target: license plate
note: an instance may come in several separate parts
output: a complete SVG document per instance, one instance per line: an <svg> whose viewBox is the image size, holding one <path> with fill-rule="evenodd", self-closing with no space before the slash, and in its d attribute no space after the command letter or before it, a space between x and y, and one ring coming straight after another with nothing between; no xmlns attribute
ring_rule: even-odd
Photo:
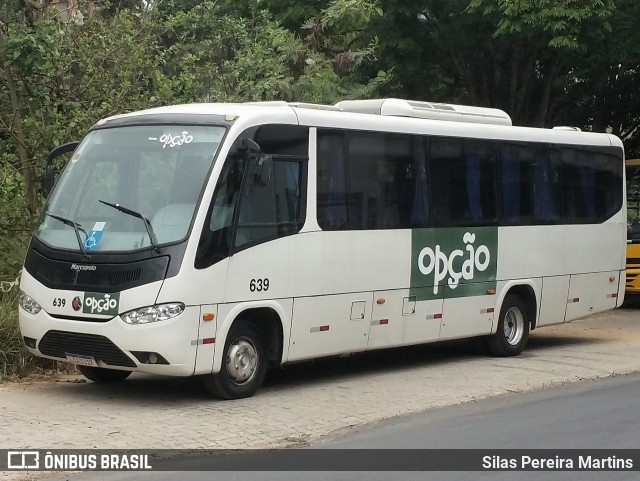
<svg viewBox="0 0 640 481"><path fill-rule="evenodd" d="M76 364L96 367L98 366L96 361L95 361L94 357L90 356L73 354L66 354L66 361Z"/></svg>

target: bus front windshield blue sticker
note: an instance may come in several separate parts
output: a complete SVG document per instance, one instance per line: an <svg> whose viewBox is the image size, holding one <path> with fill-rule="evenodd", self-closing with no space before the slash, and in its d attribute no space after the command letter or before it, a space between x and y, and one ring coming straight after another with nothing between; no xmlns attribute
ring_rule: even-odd
<svg viewBox="0 0 640 481"><path fill-rule="evenodd" d="M92 230L88 231L84 245L85 249L90 250L96 250L99 246L103 237L104 233L105 222L96 222Z"/></svg>

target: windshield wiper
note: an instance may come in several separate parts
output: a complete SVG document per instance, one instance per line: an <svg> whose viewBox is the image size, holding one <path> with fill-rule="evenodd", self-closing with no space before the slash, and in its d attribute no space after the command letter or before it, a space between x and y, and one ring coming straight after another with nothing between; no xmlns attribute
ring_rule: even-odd
<svg viewBox="0 0 640 481"><path fill-rule="evenodd" d="M60 216L55 215L45 211L45 215L55 219L73 228L75 232L78 243L81 253L85 256L87 256L83 243L80 236L80 231L84 233L86 239L87 235L87 231L83 229L81 225L73 221Z"/></svg>
<svg viewBox="0 0 640 481"><path fill-rule="evenodd" d="M145 216L138 212L127 208L117 203L112 203L108 202L98 199L100 203L106 205L126 214L141 219L144 223L145 226L152 245L156 252L160 254L157 238L150 222Z"/></svg>

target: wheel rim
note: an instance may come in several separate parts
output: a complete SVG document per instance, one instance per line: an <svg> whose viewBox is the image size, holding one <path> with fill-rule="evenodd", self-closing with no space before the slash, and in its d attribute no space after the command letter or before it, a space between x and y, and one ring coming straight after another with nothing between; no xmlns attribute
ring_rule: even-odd
<svg viewBox="0 0 640 481"><path fill-rule="evenodd" d="M525 322L522 312L517 307L511 307L505 315L503 325L505 338L508 344L512 346L518 345L523 338Z"/></svg>
<svg viewBox="0 0 640 481"><path fill-rule="evenodd" d="M259 362L258 352L253 342L244 336L235 340L229 348L226 365L227 372L231 381L238 385L248 384L255 376L258 370Z"/></svg>

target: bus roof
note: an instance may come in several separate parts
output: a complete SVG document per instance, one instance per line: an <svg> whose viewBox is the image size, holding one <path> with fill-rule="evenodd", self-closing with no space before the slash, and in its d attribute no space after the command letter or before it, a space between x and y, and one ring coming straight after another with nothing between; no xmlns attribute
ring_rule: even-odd
<svg viewBox="0 0 640 481"><path fill-rule="evenodd" d="M599 146L615 146L623 148L622 141L612 134L586 132L572 129L555 129L512 126L510 117L500 110L476 107L408 101L397 99L374 99L358 101L345 101L332 105L301 103L291 103L280 101L234 103L202 103L182 104L155 108L113 116L100 120L95 127L103 125L150 115L159 116L188 115L221 117L230 123L241 117L253 117L261 123L277 123L296 124L322 127L352 129L356 126L364 130L401 132L415 134L426 134L472 138L500 139L525 142L530 141Z"/></svg>

